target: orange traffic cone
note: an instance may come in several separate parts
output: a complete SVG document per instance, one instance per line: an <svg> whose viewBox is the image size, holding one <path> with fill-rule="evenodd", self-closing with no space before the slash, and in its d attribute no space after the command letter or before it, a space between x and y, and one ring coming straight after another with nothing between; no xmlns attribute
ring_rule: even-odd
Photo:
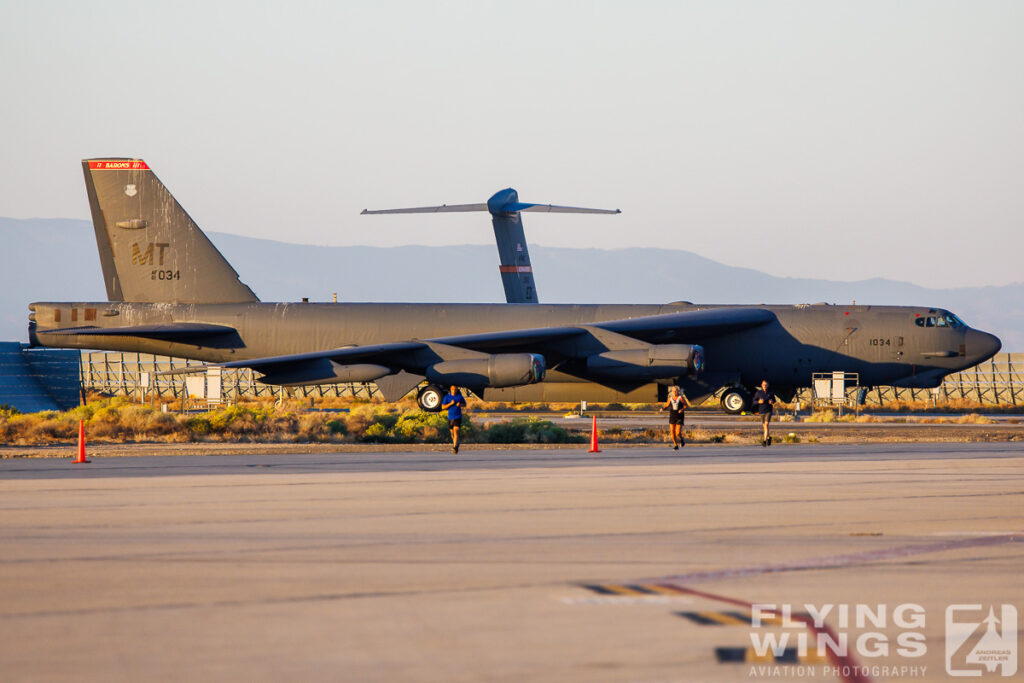
<svg viewBox="0 0 1024 683"><path fill-rule="evenodd" d="M596 422L596 415L594 415L592 423L592 430L591 445L590 449L587 453L597 453L601 452L601 451L598 445L598 438Z"/></svg>
<svg viewBox="0 0 1024 683"><path fill-rule="evenodd" d="M71 461L75 464L88 463L92 462L86 458L85 439L85 433L84 420L80 420L79 436L78 443L78 450L77 457Z"/></svg>

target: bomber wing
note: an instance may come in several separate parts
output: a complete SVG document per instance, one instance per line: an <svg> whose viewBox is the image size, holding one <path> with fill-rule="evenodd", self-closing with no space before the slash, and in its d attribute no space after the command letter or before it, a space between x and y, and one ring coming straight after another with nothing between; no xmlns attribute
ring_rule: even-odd
<svg viewBox="0 0 1024 683"><path fill-rule="evenodd" d="M589 359L604 353L638 352L667 345L691 344L765 324L774 319L774 314L762 308L716 308L575 325L512 330L339 348L315 352L242 360L221 364L230 368L245 367L263 373L265 383L312 384L334 381L377 381L387 400L397 400L420 382L432 366L447 361L514 353L543 355L548 368L557 368L616 388L646 383L649 379L638 376L634 379L620 373L613 381Z"/></svg>

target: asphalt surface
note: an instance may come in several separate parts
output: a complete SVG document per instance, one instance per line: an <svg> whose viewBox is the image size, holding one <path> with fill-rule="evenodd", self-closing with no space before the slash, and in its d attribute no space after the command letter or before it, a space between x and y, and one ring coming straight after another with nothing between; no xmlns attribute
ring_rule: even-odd
<svg viewBox="0 0 1024 683"><path fill-rule="evenodd" d="M1024 416L1012 413L1002 414L984 414L985 418L992 421L988 424L954 423L962 414L916 413L908 414L863 413L877 418L879 422L806 422L807 412L801 413L794 421L792 413L781 411L774 415L772 423L774 430L790 429L821 432L859 430L875 431L916 429L934 431L963 428L975 430L997 428L1024 432ZM746 430L760 428L760 418L756 415L730 415L717 411L688 411L686 418L686 429L697 428L727 430ZM617 412L597 412L600 429L615 427L632 429L667 426L667 414L652 412ZM545 413L474 413L471 419L484 424L506 421L525 416L550 420L566 428L586 430L590 428L590 413L585 416ZM846 411L843 415L851 415L853 411Z"/></svg>
<svg viewBox="0 0 1024 683"><path fill-rule="evenodd" d="M1024 445L1017 443L957 443L642 449L508 451L469 447L460 453L392 452L97 458L85 466L50 458L0 460L0 676L1 680L608 680L612 681L773 680L848 680L864 665L870 679L945 680L945 610L952 603L1024 607ZM748 602L837 607L824 622L837 634L877 634L840 660L758 672L761 663L720 661L743 656L755 636L805 633L805 626L750 626ZM886 622L842 625L838 605L882 610ZM914 631L926 650L913 658L896 654L897 637ZM927 617L912 629L901 627L892 610L908 603ZM881 637L891 644L889 655L869 656Z"/></svg>

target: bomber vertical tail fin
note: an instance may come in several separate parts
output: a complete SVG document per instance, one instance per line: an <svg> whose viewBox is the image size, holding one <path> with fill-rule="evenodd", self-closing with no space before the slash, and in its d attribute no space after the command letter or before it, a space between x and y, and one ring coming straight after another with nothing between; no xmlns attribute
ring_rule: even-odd
<svg viewBox="0 0 1024 683"><path fill-rule="evenodd" d="M156 176L144 161L137 159L102 158L86 160L82 162L108 299L114 301L197 303L255 302L259 300Z"/></svg>

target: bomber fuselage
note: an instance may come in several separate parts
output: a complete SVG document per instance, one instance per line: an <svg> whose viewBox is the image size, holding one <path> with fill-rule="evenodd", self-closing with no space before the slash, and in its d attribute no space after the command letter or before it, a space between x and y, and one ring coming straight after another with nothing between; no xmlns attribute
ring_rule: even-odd
<svg viewBox="0 0 1024 683"><path fill-rule="evenodd" d="M581 324L723 307L681 303L658 305L519 305L515 304L291 303L183 304L114 302L32 303L30 338L37 345L150 353L213 362L225 362L373 344L402 339L423 339L488 332ZM926 307L814 305L742 307L765 309L775 315L770 324L696 340L668 334L657 343L700 343L706 351L706 377L717 386L732 384L750 387L765 379L779 388L810 386L812 373L840 370L859 373L861 385L937 386L945 374L969 367L993 355L999 348L998 338L966 326L946 311ZM233 327L238 333L189 343L139 337L74 335L74 327L114 327L195 322ZM553 373L550 381L580 381Z"/></svg>

